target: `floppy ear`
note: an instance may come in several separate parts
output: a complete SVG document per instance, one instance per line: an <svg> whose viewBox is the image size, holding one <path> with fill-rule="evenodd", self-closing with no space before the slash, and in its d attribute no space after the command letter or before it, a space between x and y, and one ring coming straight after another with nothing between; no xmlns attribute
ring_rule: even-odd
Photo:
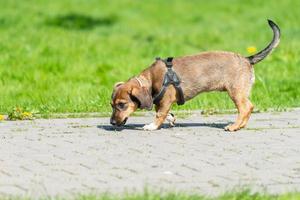
<svg viewBox="0 0 300 200"><path fill-rule="evenodd" d="M116 84L115 82L114 89L123 84L125 83L123 82L117 82Z"/></svg>
<svg viewBox="0 0 300 200"><path fill-rule="evenodd" d="M113 99L115 94L115 92L117 88L118 87L123 84L125 83L123 82L119 82L115 83L111 97L111 99Z"/></svg>
<svg viewBox="0 0 300 200"><path fill-rule="evenodd" d="M138 101L140 105L139 106L140 109L144 109L151 110L153 106L153 102L152 97L148 90L144 87L134 87L131 92L131 95L138 100Z"/></svg>

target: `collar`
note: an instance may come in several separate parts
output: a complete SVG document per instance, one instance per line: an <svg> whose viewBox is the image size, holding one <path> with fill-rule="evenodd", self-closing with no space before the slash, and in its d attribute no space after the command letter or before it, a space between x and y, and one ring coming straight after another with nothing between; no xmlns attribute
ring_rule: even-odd
<svg viewBox="0 0 300 200"><path fill-rule="evenodd" d="M139 83L140 87L144 87L143 86L141 78L137 77L134 77L137 81Z"/></svg>

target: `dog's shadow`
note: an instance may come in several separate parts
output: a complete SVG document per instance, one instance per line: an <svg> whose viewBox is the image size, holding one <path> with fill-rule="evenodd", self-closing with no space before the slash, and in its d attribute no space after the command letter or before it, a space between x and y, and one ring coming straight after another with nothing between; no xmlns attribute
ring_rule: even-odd
<svg viewBox="0 0 300 200"><path fill-rule="evenodd" d="M194 122L196 123L177 123L176 122L175 127L171 127L167 124L163 124L161 128L160 129L178 128L181 127L209 127L219 129L224 129L229 123L200 123ZM129 124L121 127L115 127L111 125L98 125L97 128L106 130L107 131L113 131L132 130L144 130L142 129L145 124Z"/></svg>

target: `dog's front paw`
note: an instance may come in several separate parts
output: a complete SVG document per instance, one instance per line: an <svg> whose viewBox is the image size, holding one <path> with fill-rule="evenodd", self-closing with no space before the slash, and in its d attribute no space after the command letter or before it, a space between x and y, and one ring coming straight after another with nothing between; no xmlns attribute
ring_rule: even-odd
<svg viewBox="0 0 300 200"><path fill-rule="evenodd" d="M151 123L149 124L144 126L143 129L149 131L157 130L158 128L158 126L153 123Z"/></svg>
<svg viewBox="0 0 300 200"><path fill-rule="evenodd" d="M224 128L225 130L231 132L239 130L241 127L235 124L231 124L227 126Z"/></svg>
<svg viewBox="0 0 300 200"><path fill-rule="evenodd" d="M172 128L173 126L174 128L176 119L174 115L175 114L169 113L166 119L169 123Z"/></svg>

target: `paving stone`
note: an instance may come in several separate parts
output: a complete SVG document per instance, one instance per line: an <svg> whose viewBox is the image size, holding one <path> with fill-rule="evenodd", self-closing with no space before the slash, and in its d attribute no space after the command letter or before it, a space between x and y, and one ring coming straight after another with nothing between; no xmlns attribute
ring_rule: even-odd
<svg viewBox="0 0 300 200"><path fill-rule="evenodd" d="M270 113L259 113L253 114L246 129L233 133L223 131L223 127L235 119L236 115L217 115L205 117L196 113L189 117L177 120L177 127L169 128L167 124L157 131L148 132L141 129L143 125L152 121L151 116L137 117L130 118L124 129L116 131L109 124L109 118L55 119L40 119L32 121L5 121L0 123L0 197L9 195L31 197L71 196L81 193L99 193L108 191L113 193L143 191L145 187L155 190L198 192L202 194L215 195L237 187L249 187L255 190L266 190L272 193L279 193L300 190L300 110L296 109L290 112Z"/></svg>

